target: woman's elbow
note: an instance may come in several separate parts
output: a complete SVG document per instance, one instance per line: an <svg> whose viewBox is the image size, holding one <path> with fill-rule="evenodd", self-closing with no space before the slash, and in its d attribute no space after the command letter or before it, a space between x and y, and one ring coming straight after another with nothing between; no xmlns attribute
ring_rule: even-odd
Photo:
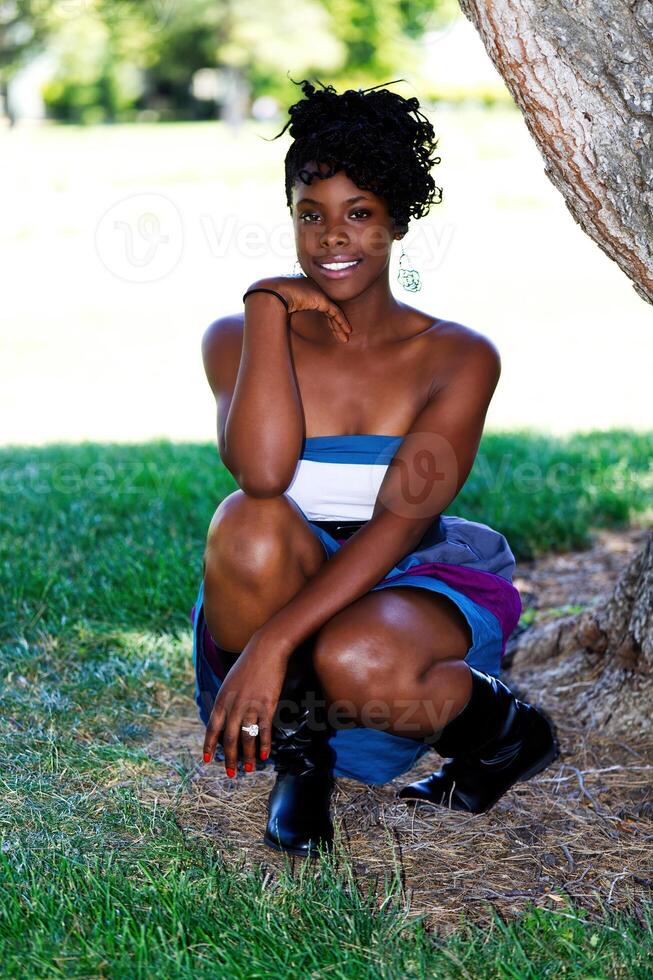
<svg viewBox="0 0 653 980"><path fill-rule="evenodd" d="M243 474L239 474L237 481L241 489L250 496L258 498L267 498L281 496L288 488L290 481L271 478L262 478L260 474L250 476Z"/></svg>

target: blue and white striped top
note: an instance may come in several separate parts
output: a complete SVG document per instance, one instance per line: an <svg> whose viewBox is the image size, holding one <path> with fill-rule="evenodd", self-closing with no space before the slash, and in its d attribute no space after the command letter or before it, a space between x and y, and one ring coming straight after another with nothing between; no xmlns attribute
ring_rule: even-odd
<svg viewBox="0 0 653 980"><path fill-rule="evenodd" d="M291 482L285 492L298 504L309 520L367 520L371 519L378 492L388 466L403 440L403 436L394 436L371 434L313 436L305 439L304 447Z"/></svg>

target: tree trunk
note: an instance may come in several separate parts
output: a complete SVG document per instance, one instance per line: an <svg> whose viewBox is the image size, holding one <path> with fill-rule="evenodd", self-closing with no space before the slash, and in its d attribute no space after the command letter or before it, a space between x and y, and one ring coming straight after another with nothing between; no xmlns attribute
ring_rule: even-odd
<svg viewBox="0 0 653 980"><path fill-rule="evenodd" d="M613 593L607 600L576 615L566 616L525 631L509 642L504 660L527 699L533 696L537 701L539 690L546 691L543 702L589 729L598 728L618 736L650 736L653 711L653 531L643 549L636 554L619 578Z"/></svg>
<svg viewBox="0 0 653 980"><path fill-rule="evenodd" d="M460 0L461 9L477 29L490 57L524 115L525 121L544 158L545 172L563 196L569 211L588 235L622 268L642 298L653 304L653 0L491 0Z"/></svg>

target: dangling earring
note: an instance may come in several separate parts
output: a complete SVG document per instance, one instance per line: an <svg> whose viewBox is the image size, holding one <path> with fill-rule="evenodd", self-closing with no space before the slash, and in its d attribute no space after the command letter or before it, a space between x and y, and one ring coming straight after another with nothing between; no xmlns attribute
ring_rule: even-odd
<svg viewBox="0 0 653 980"><path fill-rule="evenodd" d="M419 291L421 288L421 278L418 270L410 266L408 256L404 249L402 241L402 246L398 269L397 278L402 287L411 292Z"/></svg>

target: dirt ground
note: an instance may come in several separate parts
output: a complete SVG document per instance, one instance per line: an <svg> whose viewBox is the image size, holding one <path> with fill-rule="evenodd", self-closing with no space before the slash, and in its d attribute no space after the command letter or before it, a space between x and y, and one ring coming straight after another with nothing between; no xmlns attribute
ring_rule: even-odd
<svg viewBox="0 0 653 980"><path fill-rule="evenodd" d="M651 902L653 885L653 741L616 741L599 731L587 732L551 708L550 714L556 725L561 754L549 768L526 783L517 783L485 814L469 815L425 804L414 807L395 799L399 787L440 767L440 756L427 753L407 775L380 786L370 786L339 778L332 803L336 834L361 882L387 874L398 878L412 914L424 914L428 925L444 935L457 927L461 914L480 924L487 923L493 906L507 920L531 905L544 906L566 916L566 898L583 909L586 919L598 918L605 905L640 916L643 904ZM170 768L157 781L141 786L142 799L173 808L176 820L186 834L212 838L223 854L244 855L248 863L262 865L272 873L287 861L302 861L273 852L261 842L274 773L266 770L228 780L218 764L207 767L200 761L204 728L187 699L172 703L169 715L154 733L148 752ZM648 529L635 527L617 531L596 530L593 546L584 552L552 555L518 564L513 581L522 594L524 610L533 609L536 622L571 611L567 608L599 602L610 593L619 574L643 542ZM528 692L543 708L547 708L547 691ZM519 686L520 678L505 668L501 679Z"/></svg>

